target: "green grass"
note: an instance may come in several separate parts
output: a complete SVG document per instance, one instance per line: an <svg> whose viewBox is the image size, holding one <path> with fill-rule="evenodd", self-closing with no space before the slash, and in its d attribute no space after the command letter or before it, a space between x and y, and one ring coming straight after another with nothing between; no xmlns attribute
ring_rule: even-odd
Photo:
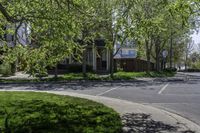
<svg viewBox="0 0 200 133"><path fill-rule="evenodd" d="M175 74L175 72L150 72L149 74L145 72L118 72L114 74L114 79L123 79L127 80L139 78L144 78L151 77L149 78L162 77L173 77Z"/></svg>
<svg viewBox="0 0 200 133"><path fill-rule="evenodd" d="M62 79L65 80L98 80L105 79L100 76L100 75L92 73L87 73L85 78L82 73L69 73L67 74L66 74L60 77L61 81Z"/></svg>
<svg viewBox="0 0 200 133"><path fill-rule="evenodd" d="M115 73L114 74L114 79L134 79L140 77L146 77L146 75L147 77L146 72L117 72Z"/></svg>
<svg viewBox="0 0 200 133"><path fill-rule="evenodd" d="M45 93L25 92L0 92L0 132L11 133L9 132L18 133L78 133L117 133L121 131L121 123L120 116L116 112L109 108L101 104L88 100L66 96L60 96L52 94Z"/></svg>

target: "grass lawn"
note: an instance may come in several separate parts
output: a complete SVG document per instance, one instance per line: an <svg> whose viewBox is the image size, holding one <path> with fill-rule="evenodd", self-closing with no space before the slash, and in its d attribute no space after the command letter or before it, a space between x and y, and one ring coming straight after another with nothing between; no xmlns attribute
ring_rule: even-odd
<svg viewBox="0 0 200 133"><path fill-rule="evenodd" d="M101 104L88 100L66 96L60 96L52 94L45 93L27 92L0 92L0 132L7 133L68 133L117 133L121 131L121 123L120 116L116 112L109 108Z"/></svg>
<svg viewBox="0 0 200 133"><path fill-rule="evenodd" d="M129 80L131 79L140 78L145 77L143 78L148 77L154 78L157 77L172 77L177 73L173 72L151 72L148 74L145 72L116 72L114 75L114 79L125 79Z"/></svg>

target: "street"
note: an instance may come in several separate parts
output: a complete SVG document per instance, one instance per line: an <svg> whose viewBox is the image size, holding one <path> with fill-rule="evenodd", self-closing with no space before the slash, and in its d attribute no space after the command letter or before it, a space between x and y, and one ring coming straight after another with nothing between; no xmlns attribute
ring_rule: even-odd
<svg viewBox="0 0 200 133"><path fill-rule="evenodd" d="M191 75L186 77L184 76L177 77L183 79L187 78L187 81L176 80L162 81L154 81L134 83L123 83L122 82L120 86L104 87L94 87L86 89L80 90L72 90L70 91L81 93L93 95L111 97L130 101L145 104L149 104L152 106L160 108L180 115L191 120L191 121L195 122L200 125L200 77L198 73L194 73L194 76Z"/></svg>
<svg viewBox="0 0 200 133"><path fill-rule="evenodd" d="M196 73L192 75L188 75L180 74L173 78L163 79L157 79L142 81L144 80L138 81L132 81L126 82L128 81L114 82L94 82L62 83L56 84L54 83L48 84L1 84L0 87L1 90L38 90L42 91L51 90L56 90L80 93L83 94L87 94L95 96L102 96L114 98L131 101L137 103L146 104L172 112L182 116L200 125L200 75Z"/></svg>

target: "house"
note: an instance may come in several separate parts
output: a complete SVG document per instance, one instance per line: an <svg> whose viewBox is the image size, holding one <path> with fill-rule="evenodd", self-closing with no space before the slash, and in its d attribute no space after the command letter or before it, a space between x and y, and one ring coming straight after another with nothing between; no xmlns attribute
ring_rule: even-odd
<svg viewBox="0 0 200 133"><path fill-rule="evenodd" d="M6 25L1 28L6 32L2 35L0 35L0 47L3 47L4 45L8 45L7 46L12 48L13 47L18 43L22 44L20 45L25 45L30 44L30 40L28 38L28 29L27 24L23 23L19 26L17 24L10 25ZM1 48L0 52L0 56L2 56L4 51ZM11 32L8 31L14 31L14 33L17 27L18 26L18 29L16 33L15 34ZM0 63L1 65L3 62L1 57L0 60L1 58Z"/></svg>
<svg viewBox="0 0 200 133"><path fill-rule="evenodd" d="M110 68L110 50L106 48L106 44L104 39L96 39L93 44L91 44L87 45L86 50L86 63L87 67L92 68L90 69L94 72L101 73L109 72ZM76 68L80 70L74 70L80 72L82 71L82 63L73 58L74 56L75 55L71 55L59 64L60 67L58 68L65 69L67 70L65 71L71 71L71 69L73 69L72 71ZM75 68L70 68L73 67Z"/></svg>
<svg viewBox="0 0 200 133"><path fill-rule="evenodd" d="M117 44L115 47L115 51L117 52L115 56L114 57L114 70L116 71L121 70L129 72L135 71L140 72L138 71L142 71L142 72L147 70L147 62L146 60L138 59L137 56L137 51L136 44L133 40L129 40L127 39L125 43L125 45L121 46L119 42ZM151 70L154 70L154 63L151 62Z"/></svg>
<svg viewBox="0 0 200 133"><path fill-rule="evenodd" d="M110 67L110 50L105 47L105 41L102 39L99 39L95 40L95 42L93 46L88 46L87 49L87 56L86 61L87 59L87 64L92 66L92 70L96 72L104 72L109 71Z"/></svg>
<svg viewBox="0 0 200 133"><path fill-rule="evenodd" d="M23 23L18 27L18 29L16 34L10 33L5 33L5 34L1 36L1 39L4 41L0 41L0 45L4 45L6 41L6 45L10 46L8 47L13 47L17 44L15 43L20 43L21 45L25 45L30 44L30 40L28 38L28 28L27 24ZM7 32L7 31L12 30L14 31L17 27L19 25L14 24L12 25L7 25L3 27L3 30Z"/></svg>
<svg viewBox="0 0 200 133"><path fill-rule="evenodd" d="M137 56L137 52L136 43L132 40L128 39L127 38L123 46L122 44L121 46L120 42L117 42L115 46L115 50L114 50L116 54L115 53L114 59L127 58L136 58Z"/></svg>

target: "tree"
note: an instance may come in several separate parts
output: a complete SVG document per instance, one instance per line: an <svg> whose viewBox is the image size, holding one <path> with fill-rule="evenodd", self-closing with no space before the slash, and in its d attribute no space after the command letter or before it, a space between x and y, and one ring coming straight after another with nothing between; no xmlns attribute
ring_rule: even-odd
<svg viewBox="0 0 200 133"><path fill-rule="evenodd" d="M142 0L144 1L139 1L134 3L132 2L129 3L134 5L129 9L130 18L132 23L132 27L134 27L133 32L132 30L134 37L135 35L136 40L138 40L140 44L146 45L145 46L146 54L146 58L148 62L147 71L149 74L150 68L151 56L154 44L156 47L156 58L157 62L159 62L160 50L160 40L161 42L160 36L161 38L160 34L166 31L165 27L164 26L166 20L164 19L165 15L162 14L166 14L167 8L168 3L164 1L150 1Z"/></svg>
<svg viewBox="0 0 200 133"><path fill-rule="evenodd" d="M47 67L48 66L53 67L60 61L67 57L72 53L74 53L78 55L77 59L83 61L83 73L86 74L86 58L85 49L88 43L94 42L94 39L100 37L105 39L107 47L111 52L110 55L110 72L113 77L113 69L114 47L118 41L121 46L124 45L127 39L133 40L142 47L142 44L145 48L146 58L148 62L148 67L147 72L150 72L150 62L155 60L157 72L160 70L161 50L168 48L170 52L170 68L172 65L172 52L175 45L175 41L189 32L191 22L189 20L194 18L199 15L199 0L190 0L186 1L182 0L169 1L163 0L159 1L155 0L126 0L122 1L114 0L87 0L83 1L77 0L50 0L52 1L46 0L41 1L35 0L17 0L13 1L1 0L0 5L0 27L14 25L17 27L6 30L0 29L1 39L3 34L8 33L15 34L15 38L19 39L17 32L21 25L26 24L29 38L30 38L31 45L25 47L26 51L23 57L27 65L25 69L33 74L36 72L45 72ZM82 40L82 45L77 41L78 40ZM170 47L167 46L169 41ZM16 43L19 45L20 41Z"/></svg>
<svg viewBox="0 0 200 133"><path fill-rule="evenodd" d="M191 63L190 65L189 63L190 68L195 69L200 69L200 56L199 52L194 52L190 55L189 59Z"/></svg>
<svg viewBox="0 0 200 133"><path fill-rule="evenodd" d="M17 29L11 29L13 34L17 37L18 29L23 23L28 24L29 38L31 40L31 44L26 46L27 52L23 53L24 55L24 59L27 65L26 70L33 74L37 72L45 72L47 67L55 66L58 62L69 56L69 55L75 51L79 55L78 59L82 58L80 55L82 52L82 46L77 41L80 37L83 27L83 20L81 23L79 19L89 15L92 19L91 7L90 9L87 5L89 1L80 2L79 0L68 1L60 0L62 1L53 0L49 1L49 0L40 1L36 0L28 1L21 0L11 1L4 0L0 2L0 16L2 16L1 21L1 26L8 25L17 25ZM1 29L1 35L8 31L2 31ZM15 38L19 40L21 38ZM7 55L6 53L3 55Z"/></svg>
<svg viewBox="0 0 200 133"><path fill-rule="evenodd" d="M188 60L190 55L194 49L194 40L193 42L191 38L187 38L189 39L186 39L186 43L185 52L185 70L189 69L188 68L189 62L189 60Z"/></svg>
<svg viewBox="0 0 200 133"><path fill-rule="evenodd" d="M192 13L191 8L191 1L187 1L187 2L181 0L171 1L152 1L145 0L141 1L129 1L132 6L130 6L129 12L132 26L134 27L133 34L135 36L136 40L140 41L139 43L144 45L145 47L146 54L146 58L148 62L148 68L147 72L151 71L150 70L150 61L155 60L156 64L156 70L159 71L160 69L161 52L162 52L164 48L165 50L169 41L170 47L169 45L170 61L170 67L172 67L172 63L173 55L172 51L174 51L173 48L176 39L181 37L188 33L190 28L189 22L189 18Z"/></svg>
<svg viewBox="0 0 200 133"><path fill-rule="evenodd" d="M120 49L120 48L115 51L114 52L114 47L119 41L120 47L124 45L127 38L130 38L130 31L131 29L129 25L128 24L128 14L126 13L126 9L129 7L126 7L126 3L123 3L123 1L113 0L102 0L96 9L97 11L98 9L98 16L100 16L99 23L96 24L100 26L99 27L100 32L98 33L106 42L106 46L110 53L109 58L110 56L110 74L112 78L113 76L114 68L113 70L114 62L114 57Z"/></svg>

